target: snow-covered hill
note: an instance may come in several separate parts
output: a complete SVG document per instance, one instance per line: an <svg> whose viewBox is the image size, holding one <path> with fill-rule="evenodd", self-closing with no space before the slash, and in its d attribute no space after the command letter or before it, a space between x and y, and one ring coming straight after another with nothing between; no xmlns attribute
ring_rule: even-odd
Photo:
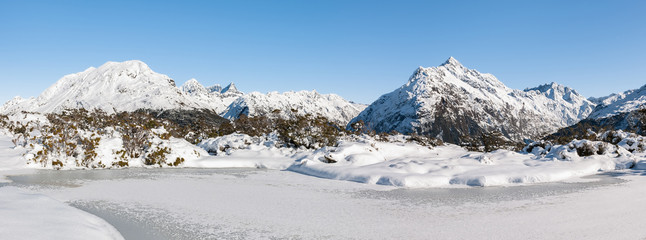
<svg viewBox="0 0 646 240"><path fill-rule="evenodd" d="M122 62L108 62L97 68L92 67L82 72L66 75L36 98L24 99L16 98L10 101L0 109L4 113L12 113L20 111L25 111L46 113L57 112L71 108L100 109L109 113L117 111L132 111L143 108L150 109L182 109L209 108L208 105L197 102L183 94L175 85L175 81L165 75L153 72L144 62L134 60Z"/></svg>
<svg viewBox="0 0 646 240"><path fill-rule="evenodd" d="M226 110L222 116L229 119L233 119L237 118L242 114L249 116L255 116L264 115L273 116L275 115L284 118L290 118L294 116L310 114L317 116L322 116L341 124L346 124L354 117L365 108L365 105L357 104L350 102L335 94L321 94L315 91L291 91L282 93L272 92L265 94L254 92L247 94L235 100Z"/></svg>
<svg viewBox="0 0 646 240"><path fill-rule="evenodd" d="M597 119L602 118L610 117L619 114L634 111L646 107L646 84L640 88L626 91L622 93L614 94L605 97L597 98L590 98L590 100L598 104L594 110L589 116L589 118Z"/></svg>
<svg viewBox="0 0 646 240"><path fill-rule="evenodd" d="M417 132L437 137L449 142L459 143L465 135L476 136L488 131L499 131L509 138L516 140L538 137L575 123L589 115L595 105L572 89L554 83L523 90L510 89L492 75L467 68L452 57L438 67L424 68L419 66L406 84L392 92L382 96L351 121L351 123L363 120L368 128L381 132L397 131L403 133Z"/></svg>

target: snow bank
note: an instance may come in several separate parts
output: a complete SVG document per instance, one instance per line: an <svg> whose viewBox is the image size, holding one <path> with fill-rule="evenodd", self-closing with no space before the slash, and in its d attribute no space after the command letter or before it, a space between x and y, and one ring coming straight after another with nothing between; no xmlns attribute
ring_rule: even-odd
<svg viewBox="0 0 646 240"><path fill-rule="evenodd" d="M9 182L10 180L6 179L6 175L13 174L17 174L24 173L30 170L24 170L27 166L26 161L22 155L28 151L24 148L20 147L14 147L12 141L12 137L0 134L0 182Z"/></svg>
<svg viewBox="0 0 646 240"><path fill-rule="evenodd" d="M409 142L403 137L390 137L387 142L378 141L368 136L341 140L336 147L326 147L313 151L298 149L277 148L271 137L251 137L240 133L203 141L199 146L216 155L185 163L185 166L213 168L235 168L239 167L283 169L316 177L364 183L416 188L427 187L471 186L491 186L550 182L596 174L602 171L631 168L637 164L646 165L636 160L640 157L622 147L606 143L578 140L566 145L533 144L529 154L500 150L488 153L470 152L455 145L428 147ZM586 147L591 147L592 155L579 156L579 151Z"/></svg>
<svg viewBox="0 0 646 240"><path fill-rule="evenodd" d="M14 148L11 137L4 135L0 135L0 171L12 170L24 168L26 166L26 162L22 156L26 151L25 149L20 147Z"/></svg>
<svg viewBox="0 0 646 240"><path fill-rule="evenodd" d="M505 150L500 150L489 153L470 152L455 145L438 146L432 149L409 143L396 143L378 142L366 139L355 142L341 142L338 147L329 147L321 149L296 161L288 170L318 177L374 184L390 185L415 188L420 187L444 187L453 185L486 186L548 182L565 180L570 178L596 174L601 171L629 168L634 165L635 159L628 156L599 155L584 157L578 156L576 149L565 146L556 146L548 156L518 153Z"/></svg>
<svg viewBox="0 0 646 240"><path fill-rule="evenodd" d="M2 187L0 190L0 235L8 239L27 239L31 240L46 239L97 239L123 239L120 233L113 227L103 220L95 216L67 205L44 195L27 192L21 189L13 187Z"/></svg>

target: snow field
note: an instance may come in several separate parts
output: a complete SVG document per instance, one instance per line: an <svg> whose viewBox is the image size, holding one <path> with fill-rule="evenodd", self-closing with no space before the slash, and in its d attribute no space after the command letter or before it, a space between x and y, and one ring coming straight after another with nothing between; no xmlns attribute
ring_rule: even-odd
<svg viewBox="0 0 646 240"><path fill-rule="evenodd" d="M14 187L2 187L0 190L0 236L18 240L23 239L28 240L51 239L75 239L84 240L89 239L104 240L113 240L124 239L116 229L102 219L90 214L69 206L61 202L41 194L31 192Z"/></svg>

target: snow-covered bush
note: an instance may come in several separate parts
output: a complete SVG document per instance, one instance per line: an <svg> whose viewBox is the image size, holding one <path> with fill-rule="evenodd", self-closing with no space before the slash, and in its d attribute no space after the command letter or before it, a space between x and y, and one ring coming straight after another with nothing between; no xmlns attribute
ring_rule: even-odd
<svg viewBox="0 0 646 240"><path fill-rule="evenodd" d="M576 149L577 154L582 157L596 155L603 155L607 153L609 148L610 144L603 142L598 141L582 140L575 140L568 144L571 149Z"/></svg>
<svg viewBox="0 0 646 240"><path fill-rule="evenodd" d="M271 133L266 135L260 136L251 136L244 134L232 134L215 138L205 140L198 144L198 146L204 149L209 153L213 155L218 155L229 154L236 150L245 149L249 149L253 146L270 148L275 147L280 147L279 141L278 137L276 133Z"/></svg>
<svg viewBox="0 0 646 240"><path fill-rule="evenodd" d="M596 155L606 155L611 157L615 157L618 155L618 151L617 147L611 144L599 141L581 140L574 140L569 143L564 145L557 145L549 146L549 150L543 150L539 145L534 145L534 149L530 152L538 156L544 156L547 158L554 158L560 160L571 160ZM526 149L530 148L529 144Z"/></svg>
<svg viewBox="0 0 646 240"><path fill-rule="evenodd" d="M501 149L520 151L524 145L520 143L513 141L506 137L502 132L498 131L484 131L479 136L473 135L461 136L461 141L460 145L470 151L490 152Z"/></svg>
<svg viewBox="0 0 646 240"><path fill-rule="evenodd" d="M577 157L584 157L598 155L606 155L610 157L631 156L635 153L644 153L646 150L646 137L620 130L613 130L596 133L588 129L586 136L590 139L579 140L575 139L560 145L556 145L549 141L543 140L530 142L523 148L523 152L527 153L531 153L538 156L545 156L563 160L570 160Z"/></svg>
<svg viewBox="0 0 646 240"><path fill-rule="evenodd" d="M607 131L603 132L599 135L598 139L602 141L611 143L621 147L631 152L646 152L646 137L638 135L634 133L625 132L621 130L617 130L615 131Z"/></svg>
<svg viewBox="0 0 646 240"><path fill-rule="evenodd" d="M551 151L553 145L550 141L540 140L538 141L534 141L530 142L523 148L522 152L535 154L536 155L540 155L544 156L545 155Z"/></svg>
<svg viewBox="0 0 646 240"><path fill-rule="evenodd" d="M304 115L297 115L289 119L279 118L271 118L264 116L249 117L242 115L232 123L235 132L255 137L267 135L275 133L282 147L298 148L302 147L310 149L316 149L325 146L330 146L335 145L339 137L346 135L346 131L325 117L308 114Z"/></svg>
<svg viewBox="0 0 646 240"><path fill-rule="evenodd" d="M408 143L409 142L414 142L420 145L424 146L428 146L432 147L439 146L444 144L442 140L435 138L433 138L417 134L418 133L413 133L405 137ZM380 137L381 140L384 137Z"/></svg>
<svg viewBox="0 0 646 240"><path fill-rule="evenodd" d="M7 128L12 131L17 144L30 148L26 156L29 162L43 167L62 168L91 168L124 167L136 165L172 166L178 166L188 159L195 159L207 154L199 148L187 142L181 138L172 138L172 132L177 133L178 126L170 122L157 119L143 112L109 114L99 111L89 112L85 110L69 110L59 114L51 114L29 119L23 116L24 120L7 123ZM188 149L191 151L176 150L175 147ZM13 114L9 119L16 118L22 118ZM25 144L19 144L24 138Z"/></svg>

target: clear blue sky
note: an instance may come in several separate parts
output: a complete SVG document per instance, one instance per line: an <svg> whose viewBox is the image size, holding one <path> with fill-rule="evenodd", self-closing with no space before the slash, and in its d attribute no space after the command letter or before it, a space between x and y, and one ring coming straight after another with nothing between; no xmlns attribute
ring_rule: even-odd
<svg viewBox="0 0 646 240"><path fill-rule="evenodd" d="M260 91L316 90L323 93L336 93L355 102L370 103L381 95L402 86L417 66L437 66L452 55L468 67L493 74L510 87L520 89L554 81L574 88L586 96L600 96L646 85L646 1L335 1L128 1L0 1L0 101L4 102L15 96L36 96L64 75L81 71L91 66L98 66L107 61L142 60L157 72L168 75L180 84L191 78L196 78L205 85L235 83L243 92Z"/></svg>

